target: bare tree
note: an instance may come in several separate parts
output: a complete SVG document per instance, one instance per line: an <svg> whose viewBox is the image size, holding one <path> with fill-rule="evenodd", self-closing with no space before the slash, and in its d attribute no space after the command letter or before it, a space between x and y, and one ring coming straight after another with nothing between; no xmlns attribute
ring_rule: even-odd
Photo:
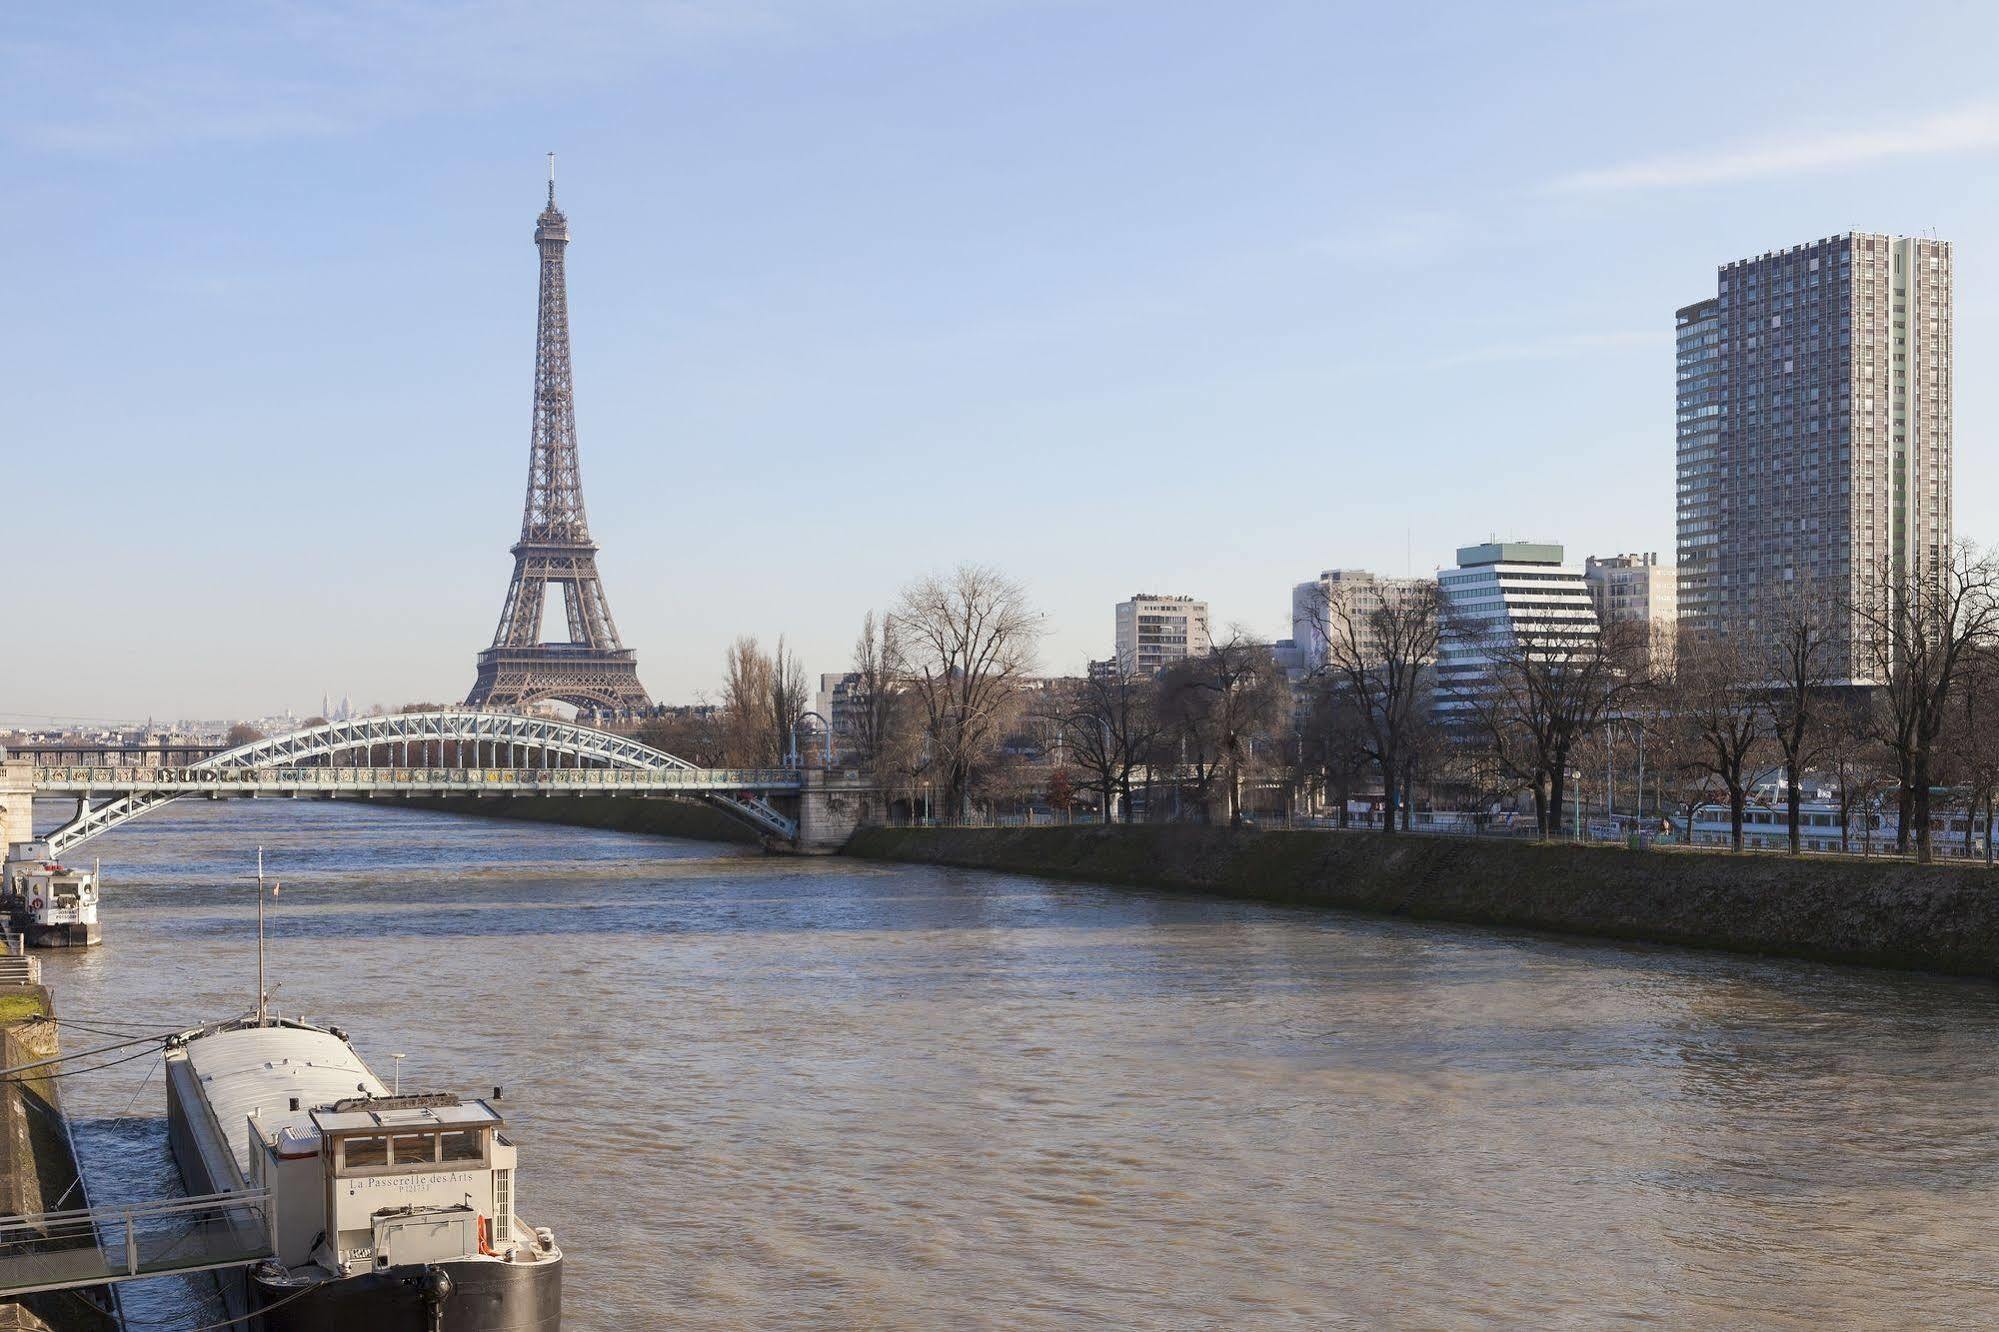
<svg viewBox="0 0 1999 1332"><path fill-rule="evenodd" d="M1321 582L1316 588L1323 605L1328 644L1323 672L1355 723L1354 738L1378 770L1384 793L1383 834L1394 834L1398 807L1403 809L1406 828L1406 783L1413 774L1417 754L1416 735L1427 717L1432 672L1443 622L1439 590L1435 582L1371 589L1365 602L1351 587Z"/></svg>
<svg viewBox="0 0 1999 1332"><path fill-rule="evenodd" d="M1764 701L1744 631L1727 630L1682 641L1672 691L1672 712L1691 740L1683 761L1720 782L1729 802L1732 850L1742 851L1744 812L1748 793L1763 775L1770 753L1764 730Z"/></svg>
<svg viewBox="0 0 1999 1332"><path fill-rule="evenodd" d="M1173 773L1176 818L1183 817L1190 777L1195 810L1201 822L1210 822L1212 785L1223 770L1210 693L1203 683L1203 662L1198 658L1183 658L1170 664L1157 678L1155 708L1160 727L1148 765Z"/></svg>
<svg viewBox="0 0 1999 1332"><path fill-rule="evenodd" d="M1192 741L1197 763L1207 765L1200 782L1204 798L1212 777L1221 776L1231 828L1243 826L1242 783L1262 741L1264 754L1270 757L1279 724L1285 719L1290 690L1268 647L1235 627L1228 638L1201 656L1182 659L1164 678L1168 722Z"/></svg>
<svg viewBox="0 0 1999 1332"><path fill-rule="evenodd" d="M1483 667L1449 686L1471 723L1472 741L1485 747L1503 771L1532 789L1541 837L1553 837L1559 830L1572 749L1645 680L1643 624L1614 622L1599 631L1595 621L1529 621L1512 624L1474 621L1462 614L1446 624L1452 640L1471 647L1483 658Z"/></svg>
<svg viewBox="0 0 1999 1332"><path fill-rule="evenodd" d="M728 767L761 768L777 766L782 751L776 743L777 726L773 718L773 661L760 648L755 636L741 636L732 643L726 658L722 705L723 750Z"/></svg>
<svg viewBox="0 0 1999 1332"><path fill-rule="evenodd" d="M1301 778L1321 783L1327 800L1334 804L1339 827L1349 826L1349 802L1376 761L1368 746L1368 734L1358 710L1346 692L1329 679L1315 692L1299 738Z"/></svg>
<svg viewBox="0 0 1999 1332"><path fill-rule="evenodd" d="M1716 786L1711 772L1702 765L1704 746L1696 731L1685 724L1675 705L1675 682L1664 682L1642 695L1643 716L1650 767L1656 781L1660 815L1676 823L1682 842L1691 845L1697 810L1713 798Z"/></svg>
<svg viewBox="0 0 1999 1332"><path fill-rule="evenodd" d="M1982 810L1987 863L1992 863L1991 837L1995 819L1995 793L1999 793L1999 648L1983 644L1969 652L1938 743L1938 769L1945 783L1964 791L1965 823L1961 846L1965 855L1971 855L1981 824L1979 816Z"/></svg>
<svg viewBox="0 0 1999 1332"><path fill-rule="evenodd" d="M925 577L904 590L893 616L894 631L909 687L920 708L934 761L942 775L946 808L967 814L974 771L1000 738L1024 677L1032 670L1042 625L1019 585L992 568L962 564L949 577Z"/></svg>
<svg viewBox="0 0 1999 1332"><path fill-rule="evenodd" d="M774 749L782 761L790 755L795 743L794 728L806 710L809 697L802 665L795 653L789 651L784 636L780 635L770 661L769 684L769 719L773 727Z"/></svg>
<svg viewBox="0 0 1999 1332"><path fill-rule="evenodd" d="M1781 752L1786 786L1786 807L1789 849L1794 856L1801 852L1800 805L1804 771L1819 758L1825 739L1821 717L1846 646L1838 602L1823 595L1816 585L1807 583L1769 600L1764 607L1761 682L1765 688L1764 702L1770 733Z"/></svg>
<svg viewBox="0 0 1999 1332"><path fill-rule="evenodd" d="M263 732L247 723L238 722L229 728L224 739L225 746L232 749L244 745L250 744L266 738Z"/></svg>
<svg viewBox="0 0 1999 1332"><path fill-rule="evenodd" d="M1880 703L1871 691L1853 690L1834 693L1820 710L1822 731L1820 760L1834 782L1834 809L1840 830L1841 851L1850 851L1854 819L1859 816L1866 820L1862 830L1864 845L1871 847L1875 800L1887 784L1883 766L1887 758L1877 738L1880 729L1873 716Z"/></svg>
<svg viewBox="0 0 1999 1332"><path fill-rule="evenodd" d="M915 772L919 758L909 691L905 685L891 619L879 617L869 610L854 647L847 687L846 705L837 719L854 761L867 771L885 793Z"/></svg>
<svg viewBox="0 0 1999 1332"><path fill-rule="evenodd" d="M1100 793L1102 822L1111 824L1118 797L1124 798L1124 820L1130 822L1131 775L1153 750L1160 730L1152 683L1124 670L1115 660L1092 668L1086 677L1065 683L1046 700L1047 714L1076 765L1089 775L1089 784Z"/></svg>
<svg viewBox="0 0 1999 1332"><path fill-rule="evenodd" d="M1877 711L1878 737L1895 758L1901 785L1897 848L1906 852L1912 824L1918 861L1927 862L1933 857L1930 821L1931 785L1937 742L1947 720L1951 698L1972 651L1999 636L1999 566L1967 542L1940 559L1917 559L1904 576L1887 579L1867 589L1853 608L1860 619L1869 662L1880 685L1881 706Z"/></svg>

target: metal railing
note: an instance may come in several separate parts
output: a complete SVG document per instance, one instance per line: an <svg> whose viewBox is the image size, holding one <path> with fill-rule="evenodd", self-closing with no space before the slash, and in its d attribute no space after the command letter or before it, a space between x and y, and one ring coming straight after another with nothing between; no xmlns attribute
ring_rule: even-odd
<svg viewBox="0 0 1999 1332"><path fill-rule="evenodd" d="M426 767L293 766L265 768L183 768L50 766L33 769L36 788L44 793L161 790L198 791L255 788L337 789L429 786L565 789L583 788L697 790L796 790L802 782L797 769Z"/></svg>
<svg viewBox="0 0 1999 1332"><path fill-rule="evenodd" d="M1554 844L1628 848L1638 832L1646 849L1679 854L1788 856L1790 852L1784 829L1761 825L1753 836L1746 831L1741 852L1732 852L1727 833L1704 828L1691 841L1682 833L1658 834L1631 827L1624 815L1619 823L1585 821L1580 832L1568 825L1541 840L1532 815L1489 816L1482 822L1463 816L1437 817L1418 811L1408 829L1398 826L1395 836L1494 841L1544 841ZM925 828L1001 828L1104 825L1093 812L1068 815L1039 810L1030 814L981 814L932 818L897 816L875 821L879 826ZM1259 813L1245 817L1245 826L1255 829L1381 835L1380 816L1351 816L1344 826L1336 816L1312 816ZM1871 842L1855 831L1847 848L1827 844L1819 828L1816 846L1809 835L1799 849L1805 857L1914 863L1914 838L1907 852L1896 851L1892 835L1883 841L1878 830ZM1932 857L1935 862L1984 868L1986 861L1982 836L1967 850L1960 832L1932 835ZM1198 819L1136 821L1136 826L1201 825ZM1209 826L1227 827L1226 817L1216 817Z"/></svg>
<svg viewBox="0 0 1999 1332"><path fill-rule="evenodd" d="M272 1256L267 1223L268 1192L256 1191L13 1217L0 1221L0 1295L10 1296L126 1281L146 1277L245 1266Z"/></svg>

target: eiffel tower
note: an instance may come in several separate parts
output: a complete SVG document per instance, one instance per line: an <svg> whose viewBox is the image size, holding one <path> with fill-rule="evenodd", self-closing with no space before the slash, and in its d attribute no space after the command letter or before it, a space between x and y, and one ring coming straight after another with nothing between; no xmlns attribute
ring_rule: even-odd
<svg viewBox="0 0 1999 1332"><path fill-rule="evenodd" d="M596 566L597 545L590 538L582 493L575 424L565 278L566 218L556 207L553 157L551 153L547 205L538 218L534 237L540 254L539 309L530 468L520 540L511 548L515 569L491 646L478 655L477 675L466 705L499 710L523 710L541 701L562 700L590 713L627 715L651 711L652 703L637 676L635 653L621 645ZM561 585L567 621L568 642L540 642L544 604L551 585Z"/></svg>

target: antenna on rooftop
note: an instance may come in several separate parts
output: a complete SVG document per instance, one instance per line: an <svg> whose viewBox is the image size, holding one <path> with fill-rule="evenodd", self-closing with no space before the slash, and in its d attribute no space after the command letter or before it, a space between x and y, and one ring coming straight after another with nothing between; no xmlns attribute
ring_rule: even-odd
<svg viewBox="0 0 1999 1332"><path fill-rule="evenodd" d="M258 993L257 1020L260 1027L265 1024L267 1013L267 1001L265 957L264 904L264 852L261 845L258 849L257 872L258 947Z"/></svg>
<svg viewBox="0 0 1999 1332"><path fill-rule="evenodd" d="M548 167L548 196L550 207L555 204L555 155L552 151L546 154Z"/></svg>

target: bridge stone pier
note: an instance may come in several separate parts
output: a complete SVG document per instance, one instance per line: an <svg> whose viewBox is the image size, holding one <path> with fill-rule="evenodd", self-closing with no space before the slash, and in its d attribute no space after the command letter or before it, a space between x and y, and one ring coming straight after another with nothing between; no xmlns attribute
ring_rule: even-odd
<svg viewBox="0 0 1999 1332"><path fill-rule="evenodd" d="M792 847L798 854L829 855L839 852L867 815L877 793L874 782L852 773L830 772L822 768L807 768L800 773L801 782L798 794L798 832Z"/></svg>
<svg viewBox="0 0 1999 1332"><path fill-rule="evenodd" d="M33 763L25 759L0 759L0 856L14 843L33 840L33 805L36 787Z"/></svg>

